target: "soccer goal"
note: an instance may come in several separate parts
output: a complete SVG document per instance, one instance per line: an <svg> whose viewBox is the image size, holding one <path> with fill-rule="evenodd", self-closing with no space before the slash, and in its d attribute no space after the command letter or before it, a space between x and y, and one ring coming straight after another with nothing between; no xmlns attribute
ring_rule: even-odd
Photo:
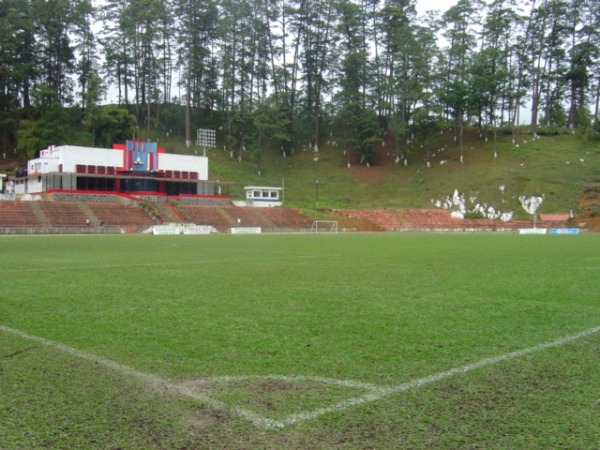
<svg viewBox="0 0 600 450"><path fill-rule="evenodd" d="M338 233L338 222L329 220L314 220L311 229L311 233Z"/></svg>

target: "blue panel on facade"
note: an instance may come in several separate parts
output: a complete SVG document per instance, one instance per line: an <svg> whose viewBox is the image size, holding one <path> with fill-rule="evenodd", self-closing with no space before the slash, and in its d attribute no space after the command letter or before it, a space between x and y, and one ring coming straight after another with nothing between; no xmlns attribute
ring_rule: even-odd
<svg viewBox="0 0 600 450"><path fill-rule="evenodd" d="M126 141L126 150L130 156L128 159L131 163L130 170L137 171L142 171L155 170L155 166L157 159L157 154L158 150L157 143L152 142L134 141Z"/></svg>

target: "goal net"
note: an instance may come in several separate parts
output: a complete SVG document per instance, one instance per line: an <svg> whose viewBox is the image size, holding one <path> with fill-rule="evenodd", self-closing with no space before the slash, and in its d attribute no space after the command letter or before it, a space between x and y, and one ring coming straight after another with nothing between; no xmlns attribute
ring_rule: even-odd
<svg viewBox="0 0 600 450"><path fill-rule="evenodd" d="M338 222L329 220L314 220L311 229L311 233L338 233Z"/></svg>

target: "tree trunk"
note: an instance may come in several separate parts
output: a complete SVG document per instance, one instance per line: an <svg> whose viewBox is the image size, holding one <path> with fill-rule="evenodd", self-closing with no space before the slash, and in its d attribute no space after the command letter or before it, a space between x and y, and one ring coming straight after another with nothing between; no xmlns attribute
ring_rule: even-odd
<svg viewBox="0 0 600 450"><path fill-rule="evenodd" d="M185 136L186 148L190 149L191 145L191 107L191 77L192 79L191 71L191 53L188 56L188 64L186 78L186 96L185 119ZM190 53L191 51L191 45L190 47Z"/></svg>

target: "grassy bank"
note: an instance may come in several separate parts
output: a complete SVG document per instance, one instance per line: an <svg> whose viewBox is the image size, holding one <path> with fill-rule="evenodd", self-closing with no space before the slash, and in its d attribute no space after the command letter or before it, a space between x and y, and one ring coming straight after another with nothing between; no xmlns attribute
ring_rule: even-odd
<svg viewBox="0 0 600 450"><path fill-rule="evenodd" d="M585 188L600 180L600 143L577 134L535 135L524 128L516 134L499 134L495 145L491 134L480 134L478 130L472 129L465 133L462 164L460 145L454 141L454 130L448 130L422 148L418 142L407 145L398 145L390 139L379 149L377 162L369 167L360 164L331 141L325 142L318 153L308 148L299 148L294 155L286 158L270 150L263 150L259 162L249 153L228 153L221 148L208 151L210 178L232 181L230 192L233 198L243 198L243 187L250 185L285 186L285 199L288 206L310 209L319 208L431 208L433 202L444 199L457 190L476 203L483 203L497 210L514 212L522 218L527 218L518 201L519 196L544 195L545 199L540 213L577 213L578 202ZM179 140L168 140L164 142L168 149L177 152L195 152L186 149ZM406 163L397 157L400 153L406 157Z"/></svg>

